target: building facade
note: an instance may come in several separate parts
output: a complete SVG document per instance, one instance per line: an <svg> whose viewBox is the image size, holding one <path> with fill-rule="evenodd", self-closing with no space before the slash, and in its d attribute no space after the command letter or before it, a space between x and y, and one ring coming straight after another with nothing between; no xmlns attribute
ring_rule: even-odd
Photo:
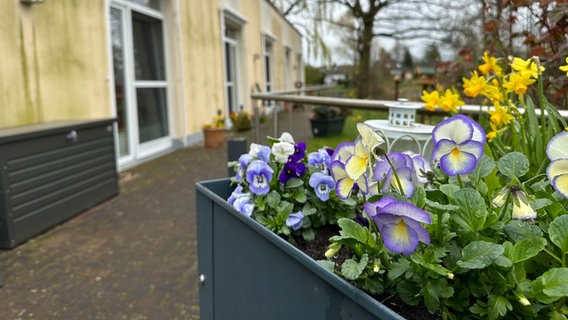
<svg viewBox="0 0 568 320"><path fill-rule="evenodd" d="M214 118L219 109L226 115L233 111L252 110L251 92L293 89L296 81L303 81L302 40L297 30L266 0L88 0L7 0L0 3L0 49L2 56L0 63L0 128L62 120L117 118L116 142L119 168L124 169L174 149L199 143L202 139L202 125Z"/></svg>

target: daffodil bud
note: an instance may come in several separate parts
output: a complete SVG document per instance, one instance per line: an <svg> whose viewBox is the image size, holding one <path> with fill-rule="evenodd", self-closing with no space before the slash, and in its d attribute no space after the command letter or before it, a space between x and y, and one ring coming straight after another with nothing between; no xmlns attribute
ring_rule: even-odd
<svg viewBox="0 0 568 320"><path fill-rule="evenodd" d="M333 243L329 245L328 249L325 253L325 257L329 259L330 259L338 253L341 248L341 244L337 243Z"/></svg>

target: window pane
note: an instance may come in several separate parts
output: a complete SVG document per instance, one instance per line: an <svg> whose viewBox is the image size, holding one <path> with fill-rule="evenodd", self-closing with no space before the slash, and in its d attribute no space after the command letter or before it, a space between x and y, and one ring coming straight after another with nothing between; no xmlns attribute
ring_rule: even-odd
<svg viewBox="0 0 568 320"><path fill-rule="evenodd" d="M132 2L148 7L156 10L160 10L160 0L130 0L128 1Z"/></svg>
<svg viewBox="0 0 568 320"><path fill-rule="evenodd" d="M119 143L119 152L121 157L128 155L129 151L128 142L128 138L127 121L126 119L127 113L125 91L124 50L124 44L122 22L122 13L119 9L111 8L111 27L112 41L113 63L115 92L114 93L117 116Z"/></svg>
<svg viewBox="0 0 568 320"><path fill-rule="evenodd" d="M163 43L162 32L162 22L157 19L134 12L132 14L133 41L134 45L135 73L137 80L165 80Z"/></svg>
<svg viewBox="0 0 568 320"><path fill-rule="evenodd" d="M232 71L233 67L232 62L232 55L233 53L231 49L231 44L227 42L225 44L225 48L226 68L226 82L232 82L233 80Z"/></svg>
<svg viewBox="0 0 568 320"><path fill-rule="evenodd" d="M138 119L140 143L146 142L152 140L163 137L168 135L167 113L166 102L166 88L137 88Z"/></svg>
<svg viewBox="0 0 568 320"><path fill-rule="evenodd" d="M229 112L236 112L236 109L234 105L234 97L233 88L232 86L228 86L227 89L227 94L228 102Z"/></svg>

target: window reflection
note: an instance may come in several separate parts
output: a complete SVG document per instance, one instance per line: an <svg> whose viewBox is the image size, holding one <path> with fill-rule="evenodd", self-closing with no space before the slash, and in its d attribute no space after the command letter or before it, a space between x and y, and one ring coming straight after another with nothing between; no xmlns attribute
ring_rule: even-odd
<svg viewBox="0 0 568 320"><path fill-rule="evenodd" d="M166 88L139 88L136 90L137 94L138 120L140 144L141 143L167 136L168 133L166 99Z"/></svg>
<svg viewBox="0 0 568 320"><path fill-rule="evenodd" d="M135 71L136 80L165 80L163 43L162 30L162 24L160 20L134 12L132 14L132 22L134 45Z"/></svg>

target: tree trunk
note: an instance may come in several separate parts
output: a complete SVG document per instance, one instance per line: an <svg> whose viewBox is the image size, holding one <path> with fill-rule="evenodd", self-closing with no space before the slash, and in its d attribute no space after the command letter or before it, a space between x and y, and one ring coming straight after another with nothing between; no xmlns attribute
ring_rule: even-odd
<svg viewBox="0 0 568 320"><path fill-rule="evenodd" d="M361 34L359 46L358 50L360 59L359 58L358 72L357 95L359 99L365 99L370 97L370 92L369 92L371 80L370 77L371 72L370 68L371 52L371 45L373 37L373 17L370 19L364 19L363 28Z"/></svg>

